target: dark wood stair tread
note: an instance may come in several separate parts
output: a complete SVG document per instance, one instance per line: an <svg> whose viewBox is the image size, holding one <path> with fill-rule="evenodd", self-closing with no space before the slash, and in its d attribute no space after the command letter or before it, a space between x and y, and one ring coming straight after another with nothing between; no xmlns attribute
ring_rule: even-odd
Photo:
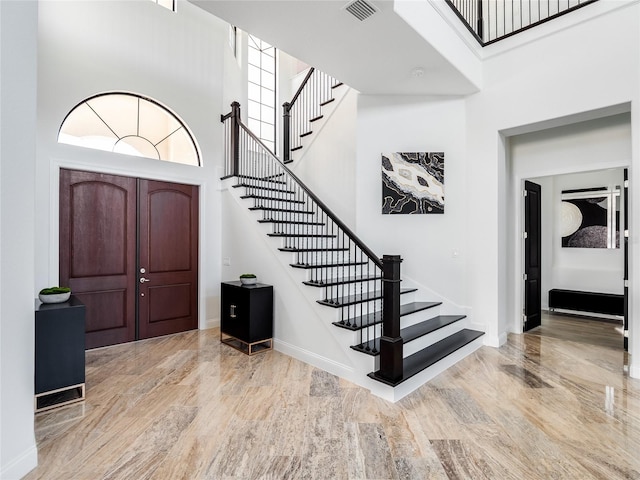
<svg viewBox="0 0 640 480"><path fill-rule="evenodd" d="M272 175L268 177L259 177L242 175L237 177L241 180L245 180L245 179L258 181L263 182L281 184L285 184L287 183L281 180L276 180L275 177L281 176L284 174L278 174L276 175ZM239 183L243 183L245 182L241 182ZM248 185L251 186L251 184Z"/></svg>
<svg viewBox="0 0 640 480"><path fill-rule="evenodd" d="M304 281L303 284L310 286L317 287L327 287L352 283L364 282L377 280L381 280L382 276L371 275L366 276L357 276L319 280Z"/></svg>
<svg viewBox="0 0 640 480"><path fill-rule="evenodd" d="M296 192L292 190L288 190L280 188L269 187L259 186L248 184L243 183L239 183L235 185L233 185L233 188L240 188L242 187L252 189L272 191L282 193L292 194L296 193Z"/></svg>
<svg viewBox="0 0 640 480"><path fill-rule="evenodd" d="M312 215L316 212L295 209L291 209L275 208L263 206L259 206L249 207L249 210L260 210L271 211L284 212L298 214Z"/></svg>
<svg viewBox="0 0 640 480"><path fill-rule="evenodd" d="M440 315L435 317L401 329L400 334L404 344L414 340L465 318L465 315ZM373 339L351 347L352 349L366 354L375 355L379 355L380 343L380 337Z"/></svg>
<svg viewBox="0 0 640 480"><path fill-rule="evenodd" d="M268 236L273 237L297 238L303 238L307 237L312 238L334 238L337 236L334 234L318 234L306 233L302 234L292 233L269 233Z"/></svg>
<svg viewBox="0 0 640 480"><path fill-rule="evenodd" d="M283 247L278 249L279 251L288 252L298 253L303 252L319 252L340 251L346 251L350 250L346 247L340 247L318 248L309 248L287 247ZM305 283L307 282L302 282Z"/></svg>
<svg viewBox="0 0 640 480"><path fill-rule="evenodd" d="M317 301L319 304L336 308L344 306L352 305L367 302L372 300L381 299L383 295L383 291L374 291L370 292L364 292L336 298L320 300ZM417 288L404 288L400 289L400 295L401 295L417 291Z"/></svg>
<svg viewBox="0 0 640 480"><path fill-rule="evenodd" d="M382 311L378 311L369 314L344 320L344 321L333 322L333 325L350 330L359 330L365 327L374 325L382 322ZM403 316L415 313L441 305L442 302L413 302L400 305L400 316Z"/></svg>
<svg viewBox="0 0 640 480"><path fill-rule="evenodd" d="M321 268L331 268L338 267L355 266L364 265L368 262L338 262L336 263L332 263L310 264L291 264L289 265L295 268L308 269Z"/></svg>
<svg viewBox="0 0 640 480"><path fill-rule="evenodd" d="M292 220L265 219L264 219L259 219L257 223L265 223L280 224L303 225L310 225L321 226L326 224L323 222L298 221Z"/></svg>
<svg viewBox="0 0 640 480"><path fill-rule="evenodd" d="M299 146L291 148L292 153L294 151L295 151L299 150L303 148L303 146Z"/></svg>
<svg viewBox="0 0 640 480"><path fill-rule="evenodd" d="M327 100L321 103L320 102L320 106L324 106L336 100L334 99L336 98L331 98Z"/></svg>
<svg viewBox="0 0 640 480"><path fill-rule="evenodd" d="M278 202L292 203L299 204L304 204L306 201L296 199L282 198L267 196L251 194L243 195L239 198L246 199L251 199L268 200Z"/></svg>
<svg viewBox="0 0 640 480"><path fill-rule="evenodd" d="M393 382L379 376L379 371L368 374L369 377L391 386L395 387L425 369L433 365L439 361L485 334L482 332L468 329L464 329L405 358L403 362L403 377L397 381Z"/></svg>
<svg viewBox="0 0 640 480"><path fill-rule="evenodd" d="M308 131L299 135L302 138L310 135L314 132L312 131Z"/></svg>

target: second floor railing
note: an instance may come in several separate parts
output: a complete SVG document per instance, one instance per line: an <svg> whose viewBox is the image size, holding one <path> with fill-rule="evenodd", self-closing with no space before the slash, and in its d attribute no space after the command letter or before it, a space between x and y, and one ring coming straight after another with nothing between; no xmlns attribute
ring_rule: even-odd
<svg viewBox="0 0 640 480"><path fill-rule="evenodd" d="M472 33L478 42L484 46L508 37L597 1L598 0L445 0Z"/></svg>
<svg viewBox="0 0 640 480"><path fill-rule="evenodd" d="M333 100L332 90L341 83L330 75L311 67L291 101L283 104L283 160L286 164L291 161L291 152L303 147L300 139L312 132L312 123L322 118L321 111L322 106Z"/></svg>

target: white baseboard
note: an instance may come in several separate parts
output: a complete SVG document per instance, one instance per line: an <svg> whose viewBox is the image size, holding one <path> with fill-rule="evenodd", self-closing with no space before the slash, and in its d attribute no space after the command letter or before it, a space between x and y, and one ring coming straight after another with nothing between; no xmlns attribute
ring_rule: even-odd
<svg viewBox="0 0 640 480"><path fill-rule="evenodd" d="M496 336L495 335L491 336L485 333L484 337L484 345L496 348L499 348L507 342L507 334L508 333L504 332Z"/></svg>
<svg viewBox="0 0 640 480"><path fill-rule="evenodd" d="M211 318L213 319L208 319L206 320L204 326L201 328L204 330L219 327L220 325L220 318Z"/></svg>
<svg viewBox="0 0 640 480"><path fill-rule="evenodd" d="M17 480L23 477L32 470L38 466L38 454L36 445L35 444L16 458L12 460L7 464L2 466L0 470L0 480Z"/></svg>
<svg viewBox="0 0 640 480"><path fill-rule="evenodd" d="M354 368L306 350L278 339L273 340L275 350L318 368L324 370L337 376L351 381L356 373Z"/></svg>
<svg viewBox="0 0 640 480"><path fill-rule="evenodd" d="M637 362L632 362L629 367L629 373L630 377L638 379L640 379L640 361L635 361Z"/></svg>

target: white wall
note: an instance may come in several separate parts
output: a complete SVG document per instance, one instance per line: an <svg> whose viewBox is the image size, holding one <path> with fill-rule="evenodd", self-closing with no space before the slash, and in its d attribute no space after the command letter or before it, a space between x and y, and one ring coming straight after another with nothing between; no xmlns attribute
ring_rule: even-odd
<svg viewBox="0 0 640 480"><path fill-rule="evenodd" d="M228 25L188 2L178 1L176 13L147 1L129 2L48 2L40 2L39 51L37 196L36 229L36 289L58 282L58 168L63 167L100 171L200 185L201 196L200 215L200 327L210 325L219 315L220 251L220 196L217 187L222 171L220 114L229 110L229 102L243 90L237 81L242 75L228 43ZM112 89L144 94L171 108L191 129L202 151L202 168L112 154L56 143L58 129L67 112L84 98Z"/></svg>
<svg viewBox="0 0 640 480"><path fill-rule="evenodd" d="M426 295L425 300L445 300L453 313L469 305L465 281L470 244L478 233L467 227L467 215L483 218L485 211L482 193L475 196L473 205L467 205L467 162L465 144L465 101L460 99L360 95L358 100L357 161L355 178L357 235L378 254L398 254L402 256L402 276L423 289L421 294ZM381 156L382 152L413 152L418 151L445 152L445 214L428 215L383 215L381 211L382 203Z"/></svg>
<svg viewBox="0 0 640 480"><path fill-rule="evenodd" d="M0 2L0 249L0 475L1 479L18 479L37 465L37 453L33 429L34 361L34 178L36 155L35 142L36 136L37 24L37 4L33 2Z"/></svg>
<svg viewBox="0 0 640 480"><path fill-rule="evenodd" d="M623 263L623 249L574 249L561 247L557 223L562 190L600 186L614 187L623 183L623 173L620 167L629 164L631 159L631 122L629 113L611 116L516 136L510 138L509 155L513 171L512 181L516 183L526 178L542 185L543 252L542 303L543 309L548 307L548 289L561 288L614 293L622 293ZM558 172L584 172L577 174L551 175ZM607 170L600 170L606 166L615 167ZM537 175L550 175L541 178Z"/></svg>
<svg viewBox="0 0 640 480"><path fill-rule="evenodd" d="M302 139L303 149L292 152L293 163L286 165L348 226L354 231L356 223L355 205L356 125L358 92L343 85L334 90L335 101L321 108L324 118L313 123L313 134Z"/></svg>
<svg viewBox="0 0 640 480"><path fill-rule="evenodd" d="M518 273L521 268L516 246L519 240L516 234L520 220L518 209L510 210L518 201L519 184L514 188L505 146L505 137L631 110L632 125L635 124L640 90L638 60L640 7L637 2L617 2L618 9L607 11L592 19L584 18L582 23L523 45L516 49L489 54L484 63L484 89L467 100L467 116L468 200L471 208L482 197L486 203L485 216L468 215L469 230L476 233L470 250L467 281L470 303L487 325L487 344L499 345L506 341L506 332L511 329L516 330L521 306L518 302L509 308L509 299L517 297ZM640 266L636 260L640 243L637 236L631 239L631 274L637 284L640 278ZM632 184L640 184L640 168L632 168L640 162L637 149L633 149L631 158L632 170ZM633 286L631 319L640 305L640 290ZM640 209L640 192L631 192L631 213ZM631 342L636 361L640 361L640 335ZM637 146L637 128L632 128L632 143Z"/></svg>

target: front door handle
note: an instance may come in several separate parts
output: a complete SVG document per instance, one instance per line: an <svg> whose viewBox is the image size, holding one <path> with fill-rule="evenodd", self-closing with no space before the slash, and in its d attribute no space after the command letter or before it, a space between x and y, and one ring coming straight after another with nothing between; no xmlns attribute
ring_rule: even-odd
<svg viewBox="0 0 640 480"><path fill-rule="evenodd" d="M146 278L142 277L139 280L141 284L144 284L146 282L150 282L150 280Z"/></svg>

